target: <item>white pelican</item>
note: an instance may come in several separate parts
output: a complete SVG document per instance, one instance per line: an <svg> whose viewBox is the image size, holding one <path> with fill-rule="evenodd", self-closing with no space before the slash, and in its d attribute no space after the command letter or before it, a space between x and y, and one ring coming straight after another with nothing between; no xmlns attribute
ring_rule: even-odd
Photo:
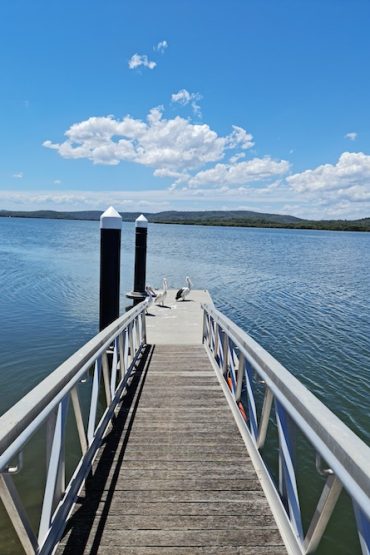
<svg viewBox="0 0 370 555"><path fill-rule="evenodd" d="M192 283L189 277L190 276L186 276L186 280L187 286L180 289L178 291L176 295L176 300L180 300L180 299L184 300L186 296L190 293L192 287Z"/></svg>
<svg viewBox="0 0 370 555"><path fill-rule="evenodd" d="M167 296L168 285L167 280L164 276L163 281L163 289L162 291L158 291L154 302L156 303L154 304L161 304L161 306L164 306L164 302Z"/></svg>
<svg viewBox="0 0 370 555"><path fill-rule="evenodd" d="M158 295L157 294L153 289L151 286L152 285L147 284L147 287L146 285L145 290L148 296L152 296L150 297L154 298Z"/></svg>
<svg viewBox="0 0 370 555"><path fill-rule="evenodd" d="M155 298L155 294L153 295L154 292L150 285L146 285L145 289L147 296L146 298L147 302L147 307L146 312L148 315L148 309L150 305L154 302Z"/></svg>

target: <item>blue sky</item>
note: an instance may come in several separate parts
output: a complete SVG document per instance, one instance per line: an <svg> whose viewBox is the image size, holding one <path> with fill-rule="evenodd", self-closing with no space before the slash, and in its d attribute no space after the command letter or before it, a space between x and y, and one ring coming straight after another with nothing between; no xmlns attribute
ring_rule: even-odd
<svg viewBox="0 0 370 555"><path fill-rule="evenodd" d="M350 218L370 216L370 63L370 3L366 0L166 0L54 1L4 0L0 7L1 120L0 135L0 209L103 209L112 204L119 210L159 211L164 210L248 209L317 218Z"/></svg>

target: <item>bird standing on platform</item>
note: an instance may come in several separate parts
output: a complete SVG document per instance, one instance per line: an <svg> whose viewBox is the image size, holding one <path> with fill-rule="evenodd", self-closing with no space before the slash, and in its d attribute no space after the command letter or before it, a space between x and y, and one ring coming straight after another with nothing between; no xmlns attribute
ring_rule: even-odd
<svg viewBox="0 0 370 555"><path fill-rule="evenodd" d="M186 280L187 286L182 288L178 290L176 296L176 300L178 300L182 299L184 301L186 296L190 293L192 287L192 283L189 277L190 276L186 276Z"/></svg>
<svg viewBox="0 0 370 555"><path fill-rule="evenodd" d="M156 298L157 294L149 284L145 286L145 291L148 297L150 297L153 301Z"/></svg>
<svg viewBox="0 0 370 555"><path fill-rule="evenodd" d="M161 306L164 306L164 302L167 296L167 292L168 288L167 280L164 276L163 281L163 290L158 292L155 299L155 304L161 304Z"/></svg>
<svg viewBox="0 0 370 555"><path fill-rule="evenodd" d="M156 295L154 291L151 287L150 285L146 285L145 290L147 297L146 297L148 304L147 303L147 308L145 312L147 314L149 314L148 310L154 301L156 297Z"/></svg>

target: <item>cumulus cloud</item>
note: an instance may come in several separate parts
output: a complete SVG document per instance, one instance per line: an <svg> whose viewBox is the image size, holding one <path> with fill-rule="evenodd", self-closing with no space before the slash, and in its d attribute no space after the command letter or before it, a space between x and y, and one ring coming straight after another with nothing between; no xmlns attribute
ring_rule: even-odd
<svg viewBox="0 0 370 555"><path fill-rule="evenodd" d="M191 104L193 111L196 116L201 117L201 109L198 103L203 97L198 92L194 93L191 93L185 89L181 89L176 93L171 94L171 101L174 103L178 103L184 106Z"/></svg>
<svg viewBox="0 0 370 555"><path fill-rule="evenodd" d="M17 172L13 174L12 177L16 179L22 179L24 176L23 172Z"/></svg>
<svg viewBox="0 0 370 555"><path fill-rule="evenodd" d="M142 55L136 53L129 59L128 64L129 69L136 69L142 66L147 68L151 70L155 68L157 64L153 61L149 60L147 55L144 54Z"/></svg>
<svg viewBox="0 0 370 555"><path fill-rule="evenodd" d="M358 136L357 132L350 132L345 135L345 138L351 140L351 141L355 141L356 140Z"/></svg>
<svg viewBox="0 0 370 555"><path fill-rule="evenodd" d="M257 181L261 181L283 175L288 172L290 166L288 162L284 160L276 161L268 157L263 158L255 158L250 160L228 164L219 163L212 168L198 172L196 175L189 180L189 186L194 187L201 185L240 185Z"/></svg>
<svg viewBox="0 0 370 555"><path fill-rule="evenodd" d="M153 48L154 51L159 51L162 55L168 47L168 43L166 40L162 40L164 41L160 41L157 45L156 44Z"/></svg>
<svg viewBox="0 0 370 555"><path fill-rule="evenodd" d="M251 134L246 132L246 130L240 127L233 125L233 130L232 134L228 137L228 141L227 146L233 149L239 147L243 149L248 149L254 146L253 138Z"/></svg>
<svg viewBox="0 0 370 555"><path fill-rule="evenodd" d="M226 149L240 147L245 148L245 137L249 135L241 128L236 128L229 136L220 136L206 124L196 124L178 116L171 119L163 118L163 107L158 107L151 109L145 120L136 119L126 115L122 120L116 119L112 116L100 117L92 117L87 120L72 125L65 133L67 139L61 143L54 143L48 140L43 143L45 147L56 150L62 157L75 159L86 158L97 164L116 165L123 161L133 162L159 170L169 170L182 173L186 170L196 169L208 163L217 162L223 158Z"/></svg>
<svg viewBox="0 0 370 555"><path fill-rule="evenodd" d="M234 155L230 158L230 163L235 163L241 159L245 158L245 153L243 152L241 152Z"/></svg>
<svg viewBox="0 0 370 555"><path fill-rule="evenodd" d="M156 177L160 177L164 178L169 177L176 180L175 181L174 186L179 183L187 182L190 178L189 174L185 172L179 172L163 168L159 168L161 169L157 169L152 173Z"/></svg>
<svg viewBox="0 0 370 555"><path fill-rule="evenodd" d="M182 89L177 92L178 93L173 93L171 97L171 101L173 102L177 102L183 105L186 105L194 99L199 99L202 97L197 93L191 93L186 90L187 89Z"/></svg>
<svg viewBox="0 0 370 555"><path fill-rule="evenodd" d="M370 183L370 156L360 152L356 153L348 152L343 152L339 158L336 164L323 164L314 169L307 170L303 172L292 175L287 178L287 182L295 191L300 192L327 191L342 189L347 189L355 185L365 185L368 187Z"/></svg>
<svg viewBox="0 0 370 555"><path fill-rule="evenodd" d="M128 115L121 119L117 119L112 116L93 117L72 125L65 133L66 139L59 144L48 140L42 144L47 148L57 151L64 159L89 159L93 164L116 165L122 162L130 162L151 168L155 177L172 179L174 188L181 183L187 188L195 189L205 185L214 187L246 185L267 183L287 173L290 166L286 160L274 160L270 157L245 159L245 151L254 144L252 135L240 126L232 125L232 131L227 135L221 136L208 125L196 123L181 117L165 118L163 105L150 109L145 119L137 119ZM191 102L191 94L184 90L175 94L175 102ZM222 161L230 150L232 154L227 163Z"/></svg>

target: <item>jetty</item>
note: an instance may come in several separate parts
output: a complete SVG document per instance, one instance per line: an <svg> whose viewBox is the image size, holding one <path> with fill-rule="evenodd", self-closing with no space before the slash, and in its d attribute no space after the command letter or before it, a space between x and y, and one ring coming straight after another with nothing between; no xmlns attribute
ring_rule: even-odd
<svg viewBox="0 0 370 555"><path fill-rule="evenodd" d="M96 553L134 554L215 553L286 553L280 534L223 392L215 371L202 342L202 320L201 301L211 302L208 292L194 291L188 301L175 303L175 291L169 291L165 307L151 305L146 316L148 344L128 390L128 394L93 464L93 480L85 487L57 551L57 554Z"/></svg>
<svg viewBox="0 0 370 555"><path fill-rule="evenodd" d="M101 331L48 376L0 418L0 501L5 509L15 538L7 553L34 555L202 555L301 555L315 552L322 542L330 519L335 518L337 502L344 490L350 499L357 530L359 552L370 553L370 448L259 344L215 307L208 291L192 290L185 300L176 301L174 288L169 290L162 305L144 293L135 279L134 306L119 317L115 303L101 312ZM45 462L35 463L31 473L44 475L39 514L22 499L18 477L25 469L24 451L42 436L45 443ZM300 463L295 448L303 437L306 453L317 469L317 501L308 518L302 513ZM146 252L146 235L141 220L137 251ZM104 283L119 282L105 267ZM121 248L117 234L106 234L105 240L114 235L116 248ZM137 272L138 279L145 283L142 272ZM104 298L109 305L109 291Z"/></svg>

